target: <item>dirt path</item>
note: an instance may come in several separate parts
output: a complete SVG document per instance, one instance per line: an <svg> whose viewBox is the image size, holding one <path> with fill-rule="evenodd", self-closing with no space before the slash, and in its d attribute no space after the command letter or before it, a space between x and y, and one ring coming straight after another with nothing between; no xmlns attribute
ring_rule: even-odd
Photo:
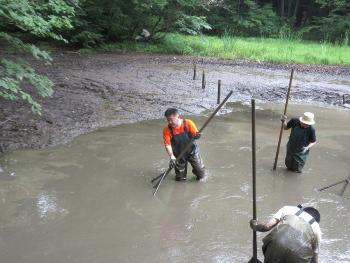
<svg viewBox="0 0 350 263"><path fill-rule="evenodd" d="M231 88L235 92L230 101L249 101L252 96L261 101L284 101L291 65L280 65L205 58L179 57L150 54L101 54L85 55L69 52L58 52L53 55L54 64L50 66L37 65L38 71L48 75L55 84L55 94L50 98L42 100L43 114L39 116L32 113L27 105L0 100L0 151L4 152L24 148L40 148L64 143L81 134L103 127L150 119L161 118L165 109L170 106L178 107L188 114L196 114L216 106L216 92L218 79L222 80L223 97ZM296 70L292 93L292 102L338 105L342 105L342 95L350 92L350 68L315 66L293 65ZM206 90L201 89L201 79L202 70L206 71ZM197 79L192 81L194 60L197 64Z"/></svg>

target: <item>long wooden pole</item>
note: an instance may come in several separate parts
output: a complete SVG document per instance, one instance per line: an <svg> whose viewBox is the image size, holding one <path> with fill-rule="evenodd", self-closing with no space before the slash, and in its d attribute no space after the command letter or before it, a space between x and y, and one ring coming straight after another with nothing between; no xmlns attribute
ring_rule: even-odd
<svg viewBox="0 0 350 263"><path fill-rule="evenodd" d="M276 170L279 153L282 136L283 131L284 127L284 120L281 125L279 137L277 149L274 163L273 168L273 170ZM283 115L286 115L287 111L288 103L290 95L290 93L292 82L294 71L294 69L292 69L291 72L289 84L285 105L284 111Z"/></svg>
<svg viewBox="0 0 350 263"><path fill-rule="evenodd" d="M232 94L234 92L231 90L224 100L222 102L215 110L206 121L203 125L198 132L199 133L201 133L206 127L216 114L226 102ZM156 188L153 194L154 195L156 194L158 190L160 185L164 179L169 173L172 169L172 167L171 167L164 173L151 180L151 182L155 182L156 180L160 178L160 179L157 184L156 182L155 188ZM176 161L180 160L183 156L189 149L193 143L194 140L192 139L186 146L180 154L176 159Z"/></svg>

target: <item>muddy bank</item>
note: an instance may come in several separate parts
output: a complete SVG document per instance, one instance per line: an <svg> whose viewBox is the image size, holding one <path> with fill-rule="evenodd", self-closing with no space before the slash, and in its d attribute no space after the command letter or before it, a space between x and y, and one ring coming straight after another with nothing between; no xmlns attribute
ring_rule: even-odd
<svg viewBox="0 0 350 263"><path fill-rule="evenodd" d="M215 59L157 55L153 54L98 54L84 55L73 52L57 52L53 54L54 62L51 66L37 65L38 71L47 75L55 84L55 91L53 97L42 100L43 109L42 116L34 115L27 105L0 100L0 151L5 152L22 148L40 148L66 142L79 135L98 128L143 120L161 118L166 107L175 106L183 110L184 114L197 114L216 105L217 80L221 79L223 96L231 89L235 92L229 101L249 101L252 96L261 101L284 102L291 66L296 69L291 98L292 103L307 103L333 105L342 105L342 94L350 93L350 68L296 65L278 65L266 63L253 63L241 60L237 61ZM203 69L206 73L206 89L202 89L201 76ZM197 62L197 79L193 80L193 62Z"/></svg>

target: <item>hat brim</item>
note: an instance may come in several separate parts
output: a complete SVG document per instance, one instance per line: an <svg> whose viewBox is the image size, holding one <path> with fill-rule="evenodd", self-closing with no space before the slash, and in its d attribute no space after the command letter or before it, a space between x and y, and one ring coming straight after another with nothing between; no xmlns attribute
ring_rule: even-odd
<svg viewBox="0 0 350 263"><path fill-rule="evenodd" d="M300 122L308 125L314 125L315 123L315 121L307 121L303 120L303 117L299 117Z"/></svg>

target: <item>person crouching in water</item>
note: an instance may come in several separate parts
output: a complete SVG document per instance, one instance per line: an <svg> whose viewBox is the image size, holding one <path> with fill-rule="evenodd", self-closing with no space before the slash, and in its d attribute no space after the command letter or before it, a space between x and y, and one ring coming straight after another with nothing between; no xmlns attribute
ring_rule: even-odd
<svg viewBox="0 0 350 263"><path fill-rule="evenodd" d="M296 206L284 206L266 222L259 222L255 220L250 220L250 226L254 231L265 232L273 229L268 235L263 238L263 245L262 249L264 254L264 263L317 263L318 259L319 247L322 235L319 224L320 220L320 213L314 207L306 207L304 208L300 205Z"/></svg>
<svg viewBox="0 0 350 263"><path fill-rule="evenodd" d="M285 161L286 168L295 172L301 173L306 161L308 157L310 148L316 144L316 135L315 130L313 126L311 126L315 124L314 118L314 114L310 112L305 112L302 117L298 118L292 118L287 124L286 121L287 116L283 116L281 119L284 125L284 130L291 129L289 140L287 146L287 152Z"/></svg>
<svg viewBox="0 0 350 263"><path fill-rule="evenodd" d="M189 150L185 153L181 159L176 161L176 159L185 148L192 139L195 140L199 139L201 135L198 130L194 122L189 119L184 119L176 108L168 108L165 112L165 116L167 120L168 125L164 127L163 132L163 140L165 147L166 151L170 158L169 166L174 167L176 175L176 181L185 181L187 174L187 162L190 162L192 169L193 174L195 175L197 180L203 179L206 173L204 165L200 155L198 145L194 140Z"/></svg>

